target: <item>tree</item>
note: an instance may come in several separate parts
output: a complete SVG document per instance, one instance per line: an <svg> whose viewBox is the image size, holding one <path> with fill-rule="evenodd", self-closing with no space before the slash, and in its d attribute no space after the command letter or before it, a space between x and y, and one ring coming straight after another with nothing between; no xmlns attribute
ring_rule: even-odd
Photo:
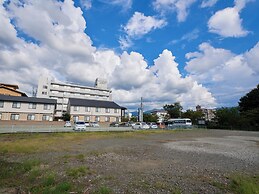
<svg viewBox="0 0 259 194"><path fill-rule="evenodd" d="M185 118L189 118L191 119L193 124L198 124L198 119L200 119L204 116L202 112L200 111L187 110L186 112L182 113L182 117Z"/></svg>
<svg viewBox="0 0 259 194"><path fill-rule="evenodd" d="M170 118L179 118L181 117L182 109L183 109L179 102L177 102L173 104L167 104L163 106L164 110L167 111L168 115L169 113Z"/></svg>
<svg viewBox="0 0 259 194"><path fill-rule="evenodd" d="M66 112L65 114L64 112L62 116L64 121L70 121L71 115L70 114Z"/></svg>
<svg viewBox="0 0 259 194"><path fill-rule="evenodd" d="M157 122L158 116L156 115L148 114L144 113L143 116L143 121L146 122Z"/></svg>
<svg viewBox="0 0 259 194"><path fill-rule="evenodd" d="M256 88L253 89L244 96L240 98L239 104L241 115L243 126L246 127L246 130L259 130L259 83Z"/></svg>
<svg viewBox="0 0 259 194"><path fill-rule="evenodd" d="M240 122L240 117L239 108L237 107L233 107L227 108L229 107L223 107L218 109L217 109L215 113L215 118L214 118L217 123L217 127L220 128L227 128L231 129L235 128L239 128L240 125L239 120Z"/></svg>
<svg viewBox="0 0 259 194"><path fill-rule="evenodd" d="M255 109L259 108L259 83L256 88L252 90L251 91L241 98L240 99L239 103L240 111L240 112L244 112L246 111Z"/></svg>

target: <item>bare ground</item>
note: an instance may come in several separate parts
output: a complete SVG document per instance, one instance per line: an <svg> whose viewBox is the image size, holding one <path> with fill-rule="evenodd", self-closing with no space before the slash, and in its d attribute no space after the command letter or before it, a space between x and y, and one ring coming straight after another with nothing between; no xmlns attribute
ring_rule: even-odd
<svg viewBox="0 0 259 194"><path fill-rule="evenodd" d="M259 175L259 132L254 132L215 130L191 130L186 131L146 133L126 135L107 135L97 138L87 137L87 133L82 133L85 137L78 141L70 142L54 145L59 147L59 149L48 151L43 151L31 153L6 153L0 155L0 159L9 162L22 162L29 159L37 159L41 161L40 168L44 171L50 171L56 174L59 180L63 180L70 181L73 186L69 192L73 191L77 193L94 193L99 188L108 188L110 193L223 193L230 192L218 187L214 183L229 184L229 175L237 173L240 174L246 174L250 176ZM0 193L17 193L28 192L31 188L27 185L18 185L14 182L11 186L0 185ZM80 176L68 177L67 169L82 167L87 167L87 172ZM0 136L0 141L12 140L12 135ZM17 178L21 178L27 175L21 175ZM47 134L50 138L52 134Z"/></svg>

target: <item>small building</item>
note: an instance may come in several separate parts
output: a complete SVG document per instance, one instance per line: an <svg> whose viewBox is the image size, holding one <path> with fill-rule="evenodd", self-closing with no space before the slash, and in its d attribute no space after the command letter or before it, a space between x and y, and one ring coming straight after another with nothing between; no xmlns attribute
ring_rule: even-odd
<svg viewBox="0 0 259 194"><path fill-rule="evenodd" d="M27 96L26 94L20 91L17 90L19 89L18 85L9 84L1 83L0 84L0 95L16 96Z"/></svg>
<svg viewBox="0 0 259 194"><path fill-rule="evenodd" d="M121 122L121 118L125 116L125 110L126 108L120 106L114 102L113 101L109 101L95 100L87 99L69 98L68 107L68 112L71 116L71 120L75 121L79 120L84 121L95 122L93 121L102 122Z"/></svg>
<svg viewBox="0 0 259 194"><path fill-rule="evenodd" d="M215 119L215 109L211 109L203 108L199 105L196 106L196 111L199 111L203 113L203 119L205 119L205 121L211 121L214 117Z"/></svg>
<svg viewBox="0 0 259 194"><path fill-rule="evenodd" d="M0 120L10 120L29 121L27 120L34 121L52 121L54 116L56 104L56 100L53 99L39 98L32 97L16 96L0 95Z"/></svg>

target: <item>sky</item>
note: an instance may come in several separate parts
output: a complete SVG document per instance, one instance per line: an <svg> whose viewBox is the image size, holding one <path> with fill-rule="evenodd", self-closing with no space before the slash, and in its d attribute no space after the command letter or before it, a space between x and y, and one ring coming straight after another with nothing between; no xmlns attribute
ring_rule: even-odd
<svg viewBox="0 0 259 194"><path fill-rule="evenodd" d="M71 82L88 86L93 86L96 78L105 78L108 82L108 86L112 91L113 100L119 104L133 111L139 107L141 97L143 97L145 110L161 108L166 104L180 102L184 109L193 109L197 105L208 108L237 106L239 99L256 86L259 82L259 1L253 0L112 0L66 0L62 1L52 0L0 0L0 82L19 85L21 91L31 95L33 87L37 88L38 79L42 75L53 76L56 80Z"/></svg>

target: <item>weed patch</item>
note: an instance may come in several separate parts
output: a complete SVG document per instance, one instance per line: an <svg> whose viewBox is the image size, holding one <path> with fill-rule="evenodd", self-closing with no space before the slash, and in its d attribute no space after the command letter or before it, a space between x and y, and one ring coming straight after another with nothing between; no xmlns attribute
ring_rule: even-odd
<svg viewBox="0 0 259 194"><path fill-rule="evenodd" d="M71 168L67 169L66 174L71 177L76 178L86 175L88 172L89 174L89 168L84 166L79 166L81 167Z"/></svg>

